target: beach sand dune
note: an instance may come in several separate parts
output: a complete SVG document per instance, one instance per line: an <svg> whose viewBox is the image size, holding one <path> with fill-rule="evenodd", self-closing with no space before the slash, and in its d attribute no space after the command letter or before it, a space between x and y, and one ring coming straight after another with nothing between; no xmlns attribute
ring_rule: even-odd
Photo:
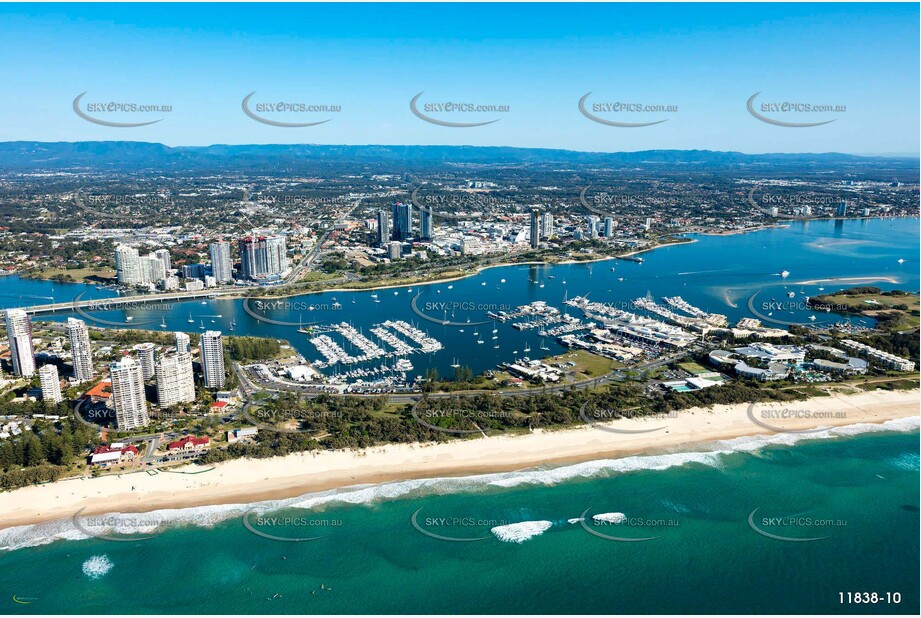
<svg viewBox="0 0 921 618"><path fill-rule="evenodd" d="M745 436L883 421L919 415L919 390L909 391L876 391L853 395L836 395L780 404L727 405L685 410L673 418L649 418L641 420L620 420L602 425L554 431L537 430L522 436L498 436L435 444L392 445L357 451L328 451L257 460L235 460L216 465L213 470L198 474L136 473L66 480L0 494L0 528L71 517L82 508L85 515L118 512L143 512L163 509L252 502L286 498L349 485L518 470L539 465L564 464L626 456L642 452L676 452L686 445ZM619 433L611 430L655 430L644 433Z"/></svg>

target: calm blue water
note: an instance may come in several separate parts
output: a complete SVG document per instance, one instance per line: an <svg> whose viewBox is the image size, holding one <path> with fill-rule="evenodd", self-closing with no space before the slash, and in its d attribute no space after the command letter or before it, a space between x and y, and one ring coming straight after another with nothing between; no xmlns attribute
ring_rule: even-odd
<svg viewBox="0 0 921 618"><path fill-rule="evenodd" d="M540 299L562 309L564 298L587 294L594 301L625 304L650 292L659 301L663 295L678 295L704 310L725 314L733 321L743 317L756 317L748 310L748 299L757 292L758 302L787 301L787 292L794 292L800 305L804 298L857 285L839 278L863 278L862 282L885 289L919 290L919 219L880 219L798 222L784 228L726 237L694 236L694 243L657 249L643 254L644 264L615 260L585 264L545 266L513 266L489 269L464 280L374 292L329 292L284 299L289 305L267 310L251 300L249 306L257 315L291 324L286 326L262 322L243 310L242 300L193 301L115 311L92 312L92 316L128 327L174 330L199 331L214 328L228 333L232 322L236 322L233 334L287 338L309 361L321 358L306 334L297 333L298 322L323 324L349 322L369 336L368 328L389 318L410 321L441 341L445 348L436 354L411 356L417 375L435 366L442 375L451 375L454 358L478 372L525 355L524 348L529 345L533 356L564 351L551 339L542 341L535 331L523 332L513 329L510 322L496 325L498 340L491 340L493 324L448 326L437 323L446 319L456 322L487 320L486 308L511 308ZM11 307L31 302L67 301L84 292L86 298L111 296L113 292L79 284L68 285L6 277L0 280L0 304ZM794 313L776 312L773 318L807 324L810 313L794 305ZM429 322L412 311L411 299L420 293L415 305L432 318ZM349 344L335 334L331 335L348 351L354 351ZM785 280L777 274L785 269L791 273ZM833 321L839 318L823 314L818 318ZM65 320L68 314L59 314L50 319Z"/></svg>

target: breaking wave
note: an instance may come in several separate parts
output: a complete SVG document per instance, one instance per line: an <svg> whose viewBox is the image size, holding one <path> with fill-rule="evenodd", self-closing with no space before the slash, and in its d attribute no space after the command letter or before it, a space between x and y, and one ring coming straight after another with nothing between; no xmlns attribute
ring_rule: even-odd
<svg viewBox="0 0 921 618"><path fill-rule="evenodd" d="M790 446L802 441L849 437L868 433L917 431L921 425L921 417L889 420L881 424L863 423L831 428L807 434L784 433L743 437L709 443L697 451L632 456L616 459L605 459L549 468L535 468L519 471L450 478L417 479L376 485L358 485L286 499L246 504L232 504L161 510L145 513L142 524L132 524L140 519L137 514L126 514L121 522L115 513L104 518L113 522L110 528L88 527L67 519L9 528L0 530L0 551L36 546L63 540L78 541L93 537L138 534L153 536L175 526L210 527L233 518L240 518L249 511L260 514L287 509L320 509L334 505L359 505L398 499L410 499L432 495L485 492L527 486L550 486L578 479L601 478L642 471L660 471L683 466L698 466L721 469L726 457L736 453L752 453L771 446ZM917 459L902 464L917 467ZM152 521L163 522L158 527Z"/></svg>

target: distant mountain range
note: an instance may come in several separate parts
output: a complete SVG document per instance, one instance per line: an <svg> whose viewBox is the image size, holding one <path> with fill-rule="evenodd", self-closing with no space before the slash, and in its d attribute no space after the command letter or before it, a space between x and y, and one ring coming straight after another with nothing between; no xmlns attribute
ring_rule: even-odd
<svg viewBox="0 0 921 618"><path fill-rule="evenodd" d="M214 145L202 147L169 147L159 143L119 141L75 142L18 142L0 142L0 166L5 169L26 170L104 169L118 170L141 169L253 168L274 169L320 163L330 165L339 162L363 163L446 164L504 165L515 164L540 164L608 166L714 166L803 165L807 167L864 164L874 167L882 164L917 167L919 158L867 157L837 153L797 154L772 153L754 154L700 150L659 150L609 153L530 148L458 146L311 145Z"/></svg>

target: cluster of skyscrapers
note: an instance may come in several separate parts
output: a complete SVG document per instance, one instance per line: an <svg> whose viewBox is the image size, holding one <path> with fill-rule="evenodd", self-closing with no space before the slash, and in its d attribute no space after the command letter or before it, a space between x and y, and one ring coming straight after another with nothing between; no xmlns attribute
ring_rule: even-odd
<svg viewBox="0 0 921 618"><path fill-rule="evenodd" d="M164 280L171 271L170 255L168 250L163 249L141 256L136 248L125 245L119 245L115 251L115 259L118 284L126 286L140 286L159 283Z"/></svg>
<svg viewBox="0 0 921 618"><path fill-rule="evenodd" d="M269 236L267 237L247 237L240 240L239 245L241 260L240 274L244 278L252 280L276 280L282 278L288 269L286 244L284 236Z"/></svg>
<svg viewBox="0 0 921 618"><path fill-rule="evenodd" d="M112 384L112 400L118 428L128 430L147 425L149 421L144 385L151 377L155 378L158 405L162 408L194 401L196 396L193 366L189 336L182 332L176 332L174 349L158 355L154 344L142 344L136 347L138 358L126 357L109 365ZM200 347L203 383L206 388L220 389L225 385L224 362L222 336L219 331L207 331L202 335Z"/></svg>
<svg viewBox="0 0 921 618"><path fill-rule="evenodd" d="M171 267L170 252L165 248L142 256L136 248L126 245L119 245L114 252L118 284L128 287L148 287L156 285L166 290L178 290L180 277L186 280L186 289L195 289L231 283L235 280L230 242L216 241L209 244L210 264L186 264L175 270ZM257 281L271 281L281 279L288 271L286 238L282 236L245 237L238 242L241 260L239 278Z"/></svg>
<svg viewBox="0 0 921 618"><path fill-rule="evenodd" d="M36 362L32 337L31 320L27 313L20 309L10 309L6 311L5 324L8 337L12 368L15 375L29 378L36 374ZM93 369L91 351L88 331L85 322L69 317L66 327L73 357L74 378L78 383L92 379ZM62 400L59 375L56 365L47 364L38 369L43 399L52 403L56 403Z"/></svg>
<svg viewBox="0 0 921 618"><path fill-rule="evenodd" d="M390 214L384 210L379 210L377 214L377 245L381 247L389 247L391 242L404 242L416 238L427 241L434 239L434 226L433 215L430 209L420 209L419 228L419 236L414 236L413 221L413 204L397 202L392 205Z"/></svg>
<svg viewBox="0 0 921 618"><path fill-rule="evenodd" d="M189 334L176 332L174 349L158 355L154 343L144 343L136 346L137 359L127 356L109 365L112 393L111 403L114 408L118 429L131 429L147 425L149 421L145 392L145 382L155 377L158 406L162 408L195 401L195 382ZM33 346L31 320L23 309L8 309L5 318L14 375L29 378L36 374L36 363ZM92 380L94 372L89 330L85 322L75 318L68 318L65 327L71 350L74 380L79 383ZM211 389L223 389L225 382L225 367L222 334L218 331L207 331L201 335L200 352L204 387ZM45 364L38 371L43 400L53 403L63 401L57 365Z"/></svg>

